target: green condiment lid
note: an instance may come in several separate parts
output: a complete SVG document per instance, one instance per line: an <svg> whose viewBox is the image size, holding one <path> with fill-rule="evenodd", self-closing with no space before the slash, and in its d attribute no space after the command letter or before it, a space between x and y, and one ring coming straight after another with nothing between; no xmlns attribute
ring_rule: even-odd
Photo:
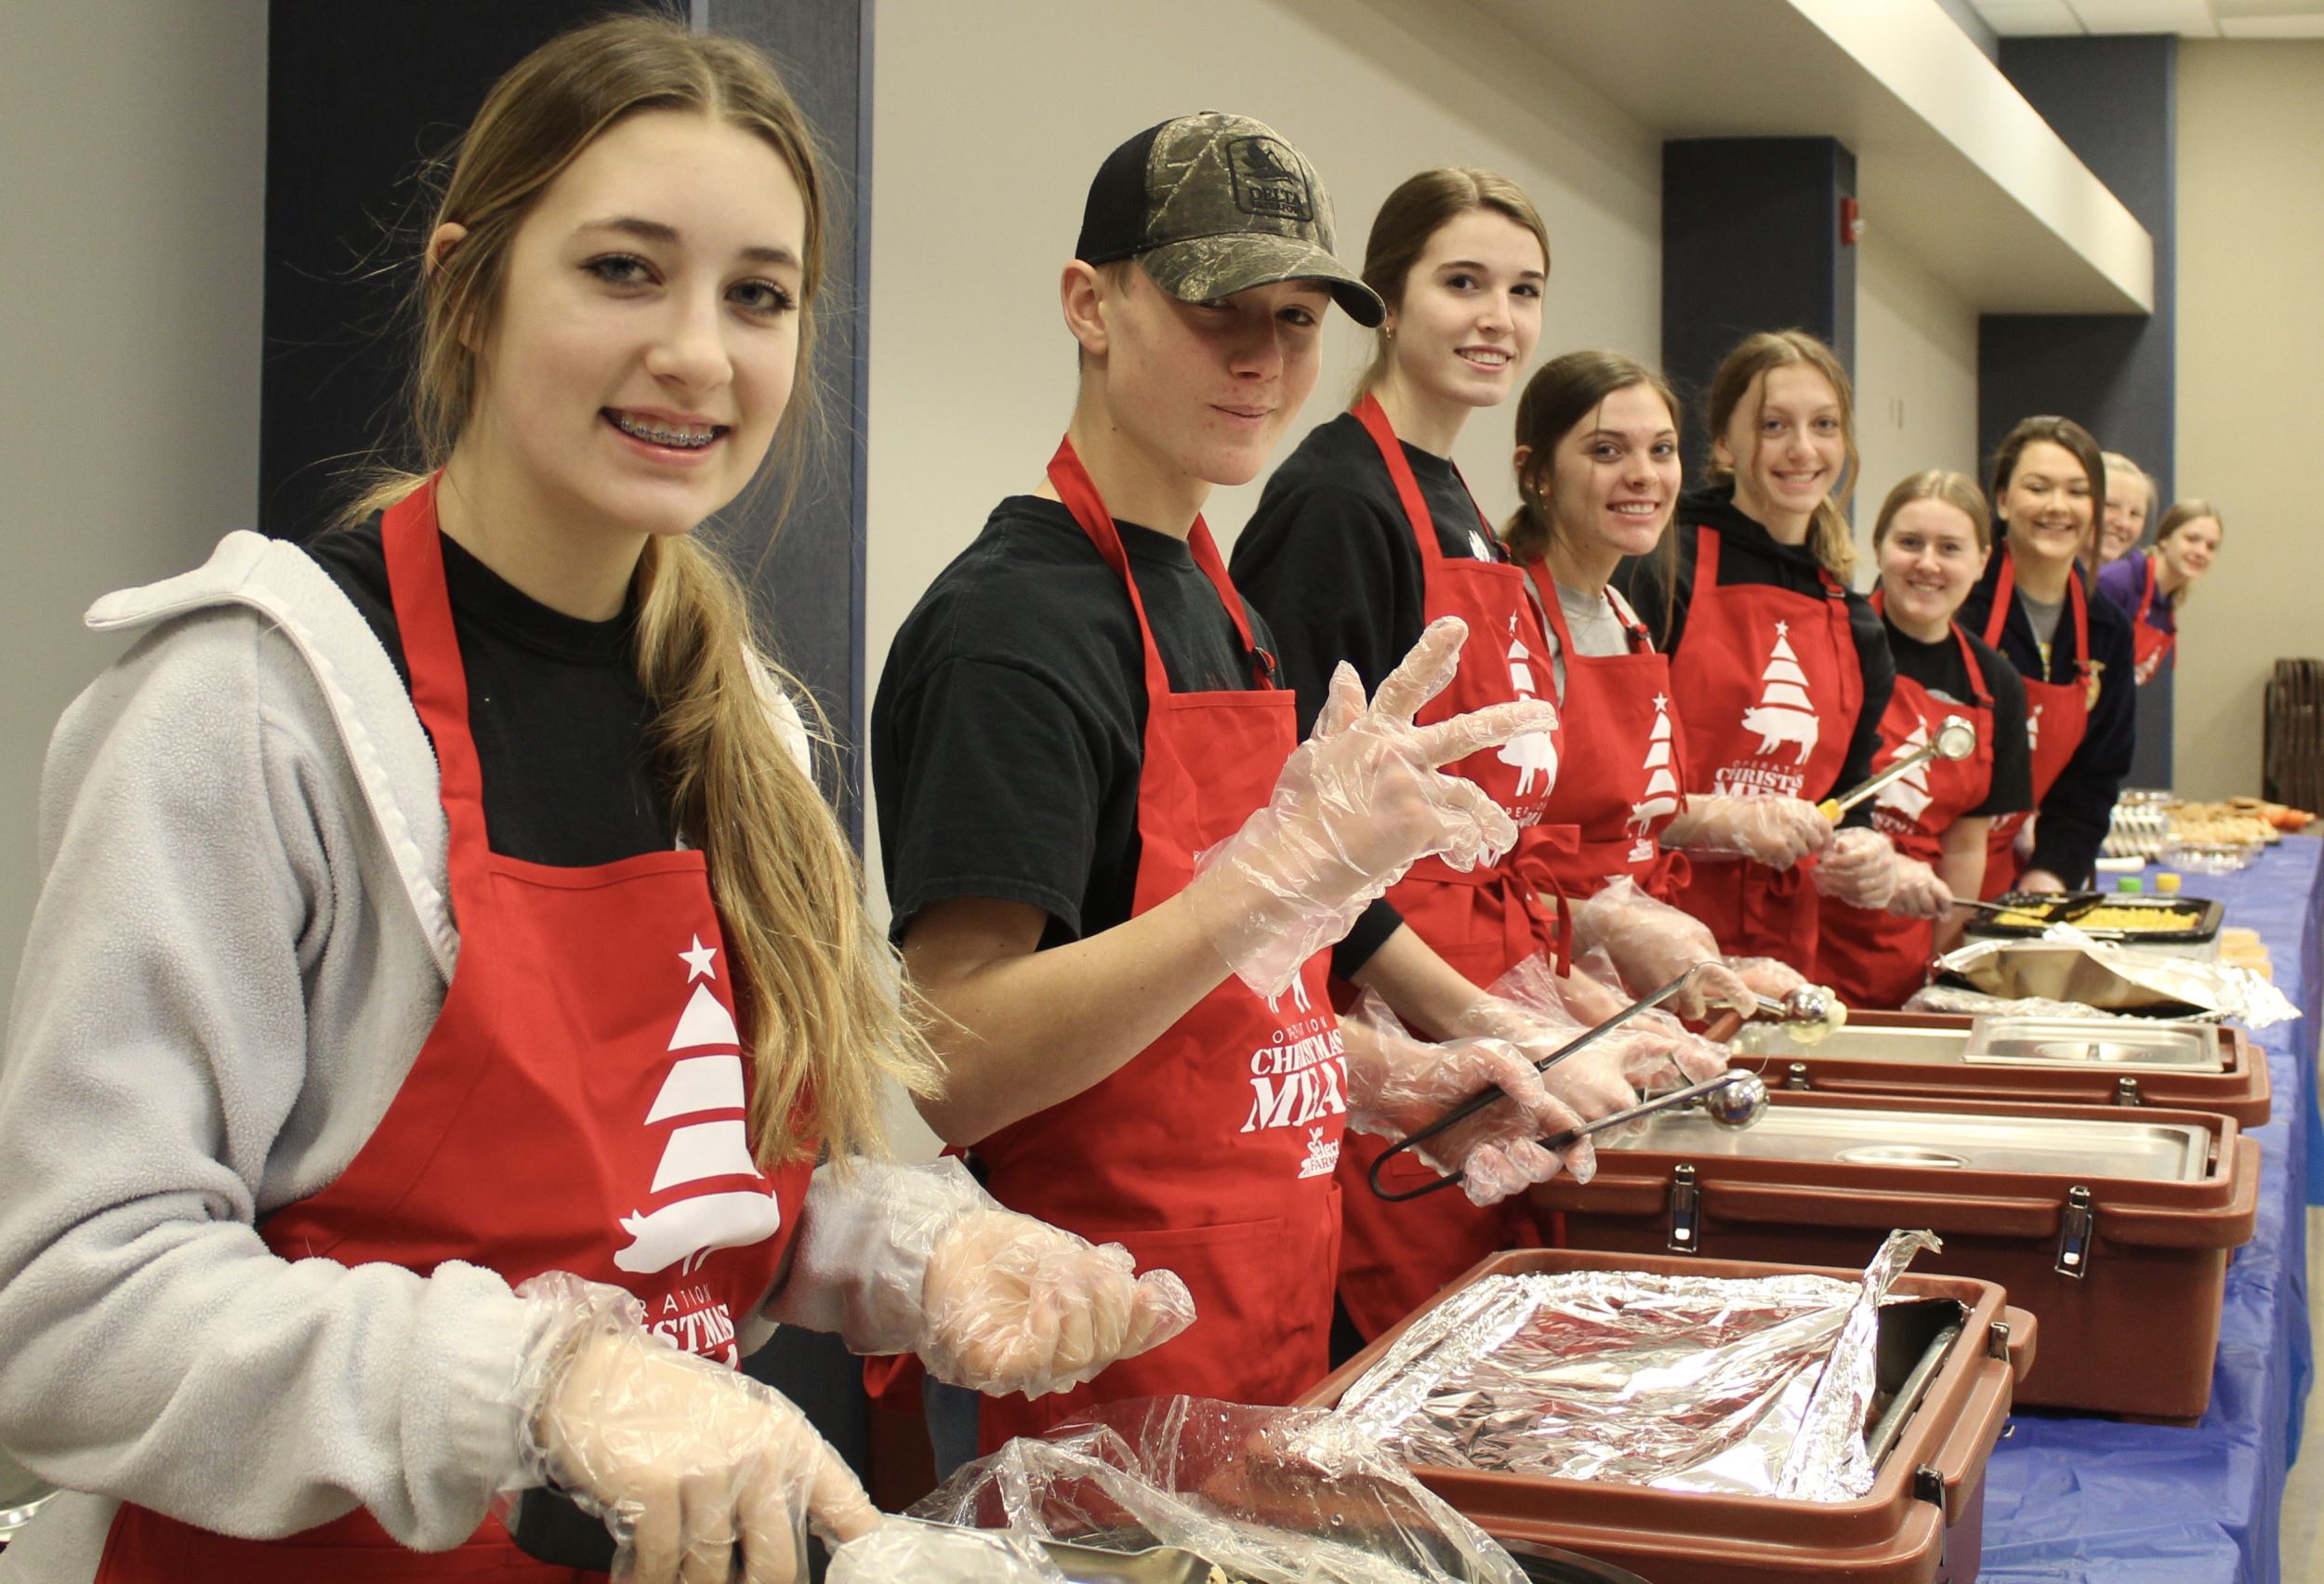
<svg viewBox="0 0 2324 1584"><path fill-rule="evenodd" d="M2117 891L2121 893L2143 893L2144 887L2142 878L2137 876L2125 875L2119 878L2117 883Z"/></svg>

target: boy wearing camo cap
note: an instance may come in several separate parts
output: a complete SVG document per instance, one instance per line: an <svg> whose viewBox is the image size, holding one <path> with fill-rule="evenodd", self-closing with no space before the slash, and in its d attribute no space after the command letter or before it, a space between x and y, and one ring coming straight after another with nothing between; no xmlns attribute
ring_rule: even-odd
<svg viewBox="0 0 2324 1584"><path fill-rule="evenodd" d="M1329 200L1308 160L1259 121L1208 111L1153 126L1115 150L1094 178L1060 305L1080 351L1079 390L1066 435L1036 492L1004 499L899 629L872 710L872 759L893 928L950 1069L948 1093L922 1109L940 1135L967 1150L998 1198L1184 1277L1198 1314L1184 1335L1064 1394L981 1402L984 1449L1121 1397L1182 1393L1262 1404L1283 1403L1325 1374L1339 1227L1333 1176L1342 1128L1379 1076L1345 1049L1325 987L1333 943L1414 857L1514 838L1434 767L1538 724L1522 704L1414 730L1409 718L1447 672L1459 638L1432 633L1369 706L1354 690L1295 760L1294 697L1276 683L1264 627L1234 590L1199 512L1211 488L1255 478L1314 387L1329 303L1373 326L1383 305L1334 255ZM1505 1106L1527 1139L1540 1116Z"/></svg>

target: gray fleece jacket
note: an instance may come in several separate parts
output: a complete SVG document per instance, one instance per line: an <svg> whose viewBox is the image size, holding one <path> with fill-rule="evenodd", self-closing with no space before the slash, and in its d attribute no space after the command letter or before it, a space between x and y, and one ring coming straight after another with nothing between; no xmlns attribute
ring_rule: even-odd
<svg viewBox="0 0 2324 1584"><path fill-rule="evenodd" d="M445 827L431 748L387 654L329 576L296 547L237 532L198 571L99 601L88 625L142 635L60 719L44 770L39 834L44 874L0 1063L0 1446L63 1490L0 1558L0 1580L90 1580L119 1498L231 1535L277 1538L365 1506L400 1541L431 1551L473 1532L496 1489L517 1479L515 1367L543 1318L491 1271L453 1262L432 1272L277 1258L254 1230L258 1219L334 1181L382 1118L432 1025L459 950L448 899ZM893 1224L898 1168L815 1174L789 1279L746 1345L784 1320L837 1330L863 1352L911 1347L928 1235Z"/></svg>

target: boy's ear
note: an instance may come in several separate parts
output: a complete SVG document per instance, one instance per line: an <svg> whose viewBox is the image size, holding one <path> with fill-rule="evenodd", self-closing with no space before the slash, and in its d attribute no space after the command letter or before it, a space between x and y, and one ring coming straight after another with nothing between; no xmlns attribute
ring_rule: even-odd
<svg viewBox="0 0 2324 1584"><path fill-rule="evenodd" d="M1108 349L1104 294L1096 267L1076 258L1065 264L1061 279L1061 307L1066 326L1074 336L1085 356L1103 356Z"/></svg>

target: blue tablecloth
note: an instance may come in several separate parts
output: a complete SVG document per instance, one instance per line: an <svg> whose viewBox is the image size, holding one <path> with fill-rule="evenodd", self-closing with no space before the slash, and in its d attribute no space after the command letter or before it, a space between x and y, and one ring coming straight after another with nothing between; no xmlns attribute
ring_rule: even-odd
<svg viewBox="0 0 2324 1584"><path fill-rule="evenodd" d="M2189 1429L2123 1424L2106 1419L2021 1413L1989 1465L1981 1584L2277 1584L2280 1504L2314 1366L2306 1293L2305 1204L2324 1201L2324 1140L2318 1133L2315 1055L2324 1015L2324 840L2291 837L2240 875L2187 878L2188 891L2222 900L2229 925L2257 929L2272 954L2277 984L2302 1009L2303 1018L2257 1034L2271 1063L2272 1121L2251 1133L2264 1146L2257 1230L2229 1268L2212 1403L2201 1423Z"/></svg>

